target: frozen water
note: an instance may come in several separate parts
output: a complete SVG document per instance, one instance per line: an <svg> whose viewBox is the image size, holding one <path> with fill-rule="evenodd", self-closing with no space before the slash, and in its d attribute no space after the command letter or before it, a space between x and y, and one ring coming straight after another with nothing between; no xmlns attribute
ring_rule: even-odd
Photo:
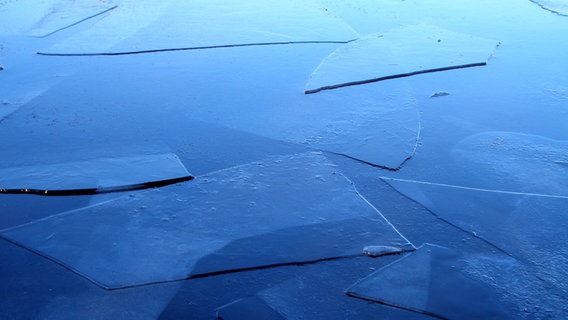
<svg viewBox="0 0 568 320"><path fill-rule="evenodd" d="M344 45L328 56L322 62L312 74L306 86L306 93L315 93L323 90L378 81L428 72L439 71L468 66L477 66L485 64L498 45L497 41L484 39L470 35L462 34L429 25L414 25L394 29L384 33L368 35L362 38Z"/></svg>
<svg viewBox="0 0 568 320"><path fill-rule="evenodd" d="M217 311L217 319L230 320L245 319L256 320L283 320L287 318L280 314L265 303L264 301L257 297L249 297L237 300L219 308Z"/></svg>
<svg viewBox="0 0 568 320"><path fill-rule="evenodd" d="M557 228L568 223L566 212L568 208L568 196L554 196L534 194L504 192L467 188L456 186L433 184L390 179L385 181L407 197L419 203L440 217L467 232L472 236L484 239L522 262L537 270L540 279L547 282L550 288L562 292L568 292L568 286L562 280L565 274L565 267L568 263L568 250L564 244L568 241L568 231L564 228Z"/></svg>
<svg viewBox="0 0 568 320"><path fill-rule="evenodd" d="M286 263L311 261L333 257L360 254L361 247L370 242L399 247L413 248L379 213L360 197L347 180L319 152L280 157L217 172L200 178L190 183L138 192L103 204L65 213L2 232L3 236L62 264L106 288L116 288L185 278L197 274L206 274Z"/></svg>
<svg viewBox="0 0 568 320"><path fill-rule="evenodd" d="M564 0L529 0L532 2L538 5L544 9L546 10L562 16L568 16L568 1Z"/></svg>
<svg viewBox="0 0 568 320"><path fill-rule="evenodd" d="M566 161L568 157L568 141L551 139L546 137L515 132L495 132L484 132L469 136L461 140L452 148L451 157L469 177L468 182L469 186L473 184L489 189L497 189L533 193L538 193L554 195L568 195L568 192L561 192L568 190L567 168L553 163L557 161ZM480 178L489 176L493 178L489 181L479 182Z"/></svg>
<svg viewBox="0 0 568 320"><path fill-rule="evenodd" d="M420 130L420 118L412 88L401 83L383 90L377 85L358 86L316 95L304 95L302 91L307 75L316 63L338 45L311 45L303 46L247 48L160 53L158 59L153 55L120 56L100 58L88 58L93 66L71 77L23 107L17 116L5 121L0 133L18 134L31 145L28 152L38 153L48 145L52 147L44 153L71 147L81 149L85 141L103 145L102 150L126 140L129 148L168 143L173 149L180 141L197 146L190 151L194 153L218 143L214 127L224 127L262 137L342 154L384 167L397 168L416 151ZM211 125L211 130L201 123L202 130L194 130L194 119ZM5 158L22 158L19 150L17 154L6 154ZM21 123L33 123L34 131L27 130ZM46 136L65 137L60 139L38 139ZM262 151L256 148L249 148L247 152ZM236 149L228 146L223 152ZM111 69L108 58L113 62ZM42 57L48 59L67 59Z"/></svg>
<svg viewBox="0 0 568 320"><path fill-rule="evenodd" d="M109 11L117 7L116 1L112 0L67 0L63 1L58 1L51 9L28 33L28 35L39 37L44 37L66 28L73 26L81 22Z"/></svg>
<svg viewBox="0 0 568 320"><path fill-rule="evenodd" d="M365 246L401 246L382 238L382 224L368 218L378 211L343 220L334 214L348 216L372 202L411 241L437 243L460 251L459 266L467 265L467 276L487 284L488 295L498 289L501 298L516 304L514 309L503 307L513 318L564 319L568 313L566 279L566 181L567 99L566 18L548 11L560 2L547 1L548 12L527 0L333 0L252 2L222 1L121 1L118 8L41 39L26 34L58 14L49 15L56 4L88 3L84 0L0 0L0 136L1 170L61 168L68 164L174 152L185 166L201 179L174 186L137 192L113 201L119 194L58 197L0 194L0 229L11 228L0 240L0 319L159 318L211 318L218 307L247 296L224 310L227 317L249 318L264 305L291 319L424 319L430 316L345 296L343 289L400 256L395 254L372 259L360 253ZM317 65L346 42L370 34L382 34L418 23L503 42L488 66L428 74L305 95L306 81ZM280 169L266 169L273 157L257 168L251 162L277 155L296 154L316 149L326 150L350 180L329 180L326 170L299 170L305 163L327 163L310 157L295 160L283 155ZM118 286L199 275L187 281L106 292L70 270L89 272L86 276ZM404 194L396 193L379 176L412 179L420 190L398 186ZM58 57L34 54L59 48L62 53L125 54L116 56ZM210 46L216 49L129 55L134 52L178 49L173 46ZM228 221L242 214L261 218L263 225L257 227L242 220ZM270 186L269 190L251 192L257 181ZM449 92L452 96L430 99L437 92ZM78 10L77 20L95 13ZM304 182L310 174L322 184ZM370 201L360 206L359 191ZM258 46L255 40L282 44ZM246 182L241 190L233 180ZM201 178L216 179L208 186ZM86 69L70 77L69 71ZM326 260L346 252L343 258Z"/></svg>
<svg viewBox="0 0 568 320"><path fill-rule="evenodd" d="M364 278L347 290L347 294L354 297L385 304L425 314L444 319L474 319L478 318L491 319L513 319L500 304L496 292L489 286L471 279L464 273L465 265L463 259L458 253L446 248L434 245L424 244L414 252Z"/></svg>
<svg viewBox="0 0 568 320"><path fill-rule="evenodd" d="M149 1L122 0L119 7L90 29L76 35L41 52L51 54L123 53L170 49L191 48L266 43L283 43L311 41L349 41L359 36L341 21L328 15L314 4L301 1L289 1L283 0L267 2L261 1L252 1L244 3L240 1L179 1L155 3Z"/></svg>
<svg viewBox="0 0 568 320"><path fill-rule="evenodd" d="M0 25L0 35L19 35L24 34L28 31L50 12L53 7L57 4L58 0L21 0L7 1L0 1L0 15L2 18L2 22Z"/></svg>
<svg viewBox="0 0 568 320"><path fill-rule="evenodd" d="M0 169L0 193L29 193L43 195L65 195L104 192L147 187L182 181L192 178L175 154L159 154L153 155L127 157L121 158L105 158L88 161L56 164L50 165L8 168Z"/></svg>
<svg viewBox="0 0 568 320"><path fill-rule="evenodd" d="M232 302L218 309L218 315L224 320L251 319L256 319L258 311L267 313L266 319L286 319L295 320L310 319L317 320L340 319L350 320L367 319L390 319L397 320L414 319L418 320L431 318L429 316L412 313L408 311L377 304L369 303L356 299L351 299L345 295L344 289L355 281L359 279L378 267L383 266L395 260L394 257L385 257L378 259L370 259L362 257L351 259L341 259L317 264L305 265L299 268L290 268L284 271L288 273L288 279L273 284L246 297Z"/></svg>

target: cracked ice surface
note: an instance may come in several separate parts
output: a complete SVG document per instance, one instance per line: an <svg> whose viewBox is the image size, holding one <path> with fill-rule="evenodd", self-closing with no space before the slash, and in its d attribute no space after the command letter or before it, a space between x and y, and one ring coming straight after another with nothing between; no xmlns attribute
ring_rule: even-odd
<svg viewBox="0 0 568 320"><path fill-rule="evenodd" d="M106 288L117 288L182 279L192 276L278 264L304 262L341 256L358 255L366 244L371 243L413 249L411 245L372 207L361 197L347 180L319 152L289 156L284 156L221 171L204 176L190 183L133 193L113 201L61 214L2 232L2 236L58 262Z"/></svg>
<svg viewBox="0 0 568 320"><path fill-rule="evenodd" d="M384 90L376 84L346 88L327 93L307 96L301 92L311 68L336 45L311 45L304 47L290 46L171 52L154 55L119 56L102 59L89 58L93 66L69 78L23 107L18 115L4 122L0 133L16 134L30 144L29 153L51 146L47 153L74 145L76 150L87 141L100 143L106 146L120 140L130 140L129 146L158 144L175 139L185 139L189 142L215 140L211 135L212 130L193 130L194 124L189 122L196 120L276 140L347 155L373 164L397 169L417 148L420 131L420 119L412 89L403 82ZM38 139L46 136L63 136L67 139ZM33 123L34 130L30 131L21 123ZM5 154L6 158L21 158L21 154ZM110 69L108 59L114 63ZM87 88L83 83L91 83Z"/></svg>
<svg viewBox="0 0 568 320"><path fill-rule="evenodd" d="M444 319L505 319L514 318L500 302L495 291L489 286L469 278L464 271L466 265L460 254L450 249L434 245L424 244L414 252L364 278L347 290L348 295L366 300L382 303Z"/></svg>
<svg viewBox="0 0 568 320"><path fill-rule="evenodd" d="M362 38L344 45L328 56L322 62L312 74L306 86L306 93L315 93L323 90L378 81L428 72L432 72L464 67L479 66L485 64L498 45L497 41L485 39L470 35L462 34L429 25L415 25L392 29L384 33L368 35Z"/></svg>
<svg viewBox="0 0 568 320"><path fill-rule="evenodd" d="M267 43L275 43L333 41L347 41L358 37L342 20L331 17L312 3L282 0L269 2L261 1L162 1L157 4L152 1L129 1L121 1L120 6L90 28L41 52L47 54L123 53L182 48L188 48Z"/></svg>
<svg viewBox="0 0 568 320"><path fill-rule="evenodd" d="M495 190L476 189L396 179L386 179L384 180L405 196L419 203L438 216L474 236L483 239L523 263L534 269L539 276L550 288L566 294L568 289L563 279L565 275L565 267L568 263L568 251L564 245L568 239L568 231L564 228L559 227L567 224L568 196L556 196L537 194L502 192Z"/></svg>

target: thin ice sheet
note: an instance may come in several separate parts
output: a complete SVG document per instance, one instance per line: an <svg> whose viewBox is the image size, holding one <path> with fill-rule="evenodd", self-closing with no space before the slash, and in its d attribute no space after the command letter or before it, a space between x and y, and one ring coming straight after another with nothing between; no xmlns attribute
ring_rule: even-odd
<svg viewBox="0 0 568 320"><path fill-rule="evenodd" d="M45 37L72 26L105 13L117 7L117 1L111 0L68 0L57 2L51 9L27 34L36 37Z"/></svg>
<svg viewBox="0 0 568 320"><path fill-rule="evenodd" d="M568 241L568 230L560 227L568 224L566 213L568 206L568 196L557 196L472 188L396 179L384 179L397 191L420 204L439 217L457 227L471 236L480 238L494 246L494 248L517 259L537 272L540 279L548 283L550 291L568 292L568 286L562 280L565 276L565 268L568 263L568 250L564 244Z"/></svg>
<svg viewBox="0 0 568 320"><path fill-rule="evenodd" d="M499 297L492 287L481 282L471 279L464 271L466 266L460 255L456 252L447 248L428 244L424 244L414 252L364 278L347 290L348 295L366 300L385 304L436 317L442 319L511 319L515 318L508 313L499 302Z"/></svg>
<svg viewBox="0 0 568 320"><path fill-rule="evenodd" d="M498 42L470 35L458 33L435 26L425 25L413 25L393 29L384 33L368 35L357 40L344 45L324 59L310 77L305 89L305 93L315 93L323 90L384 80L417 74L440 71L451 69L484 65L497 47Z"/></svg>
<svg viewBox="0 0 568 320"><path fill-rule="evenodd" d="M204 176L189 183L135 193L103 204L65 213L2 232L2 236L58 262L86 277L105 288L118 288L187 278L193 276L280 264L314 261L328 258L361 254L362 248L370 243L406 248L413 248L384 218L359 195L350 183L319 152L289 156L284 156L221 171Z"/></svg>
<svg viewBox="0 0 568 320"><path fill-rule="evenodd" d="M8 193L7 190L23 193L31 193L25 191L34 190L41 194L49 195L53 193L58 194L72 193L88 190L99 191L125 189L139 185L152 185L159 182L174 181L192 178L176 154L165 154L147 155L118 158L103 158L86 161L22 167L0 169L0 193Z"/></svg>
<svg viewBox="0 0 568 320"><path fill-rule="evenodd" d="M139 1L122 1L119 8L89 29L40 52L47 54L123 53L160 50L271 43L334 41L346 41L355 39L358 35L351 30L348 25L328 14L316 5L300 1L288 1L284 0L268 2L258 1L246 2L234 1L180 1L164 4L146 4ZM125 25L124 20L131 21L134 15L137 20Z"/></svg>

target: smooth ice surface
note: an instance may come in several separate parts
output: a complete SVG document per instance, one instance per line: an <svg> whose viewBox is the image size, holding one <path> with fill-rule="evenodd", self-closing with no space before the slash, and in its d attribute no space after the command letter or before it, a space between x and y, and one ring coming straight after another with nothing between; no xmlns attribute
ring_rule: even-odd
<svg viewBox="0 0 568 320"><path fill-rule="evenodd" d="M149 155L118 158L104 158L87 161L34 166L5 168L0 169L0 194L6 189L26 189L45 190L46 194L53 191L90 189L98 189L102 190L176 179L192 177L175 154L164 154Z"/></svg>
<svg viewBox="0 0 568 320"><path fill-rule="evenodd" d="M568 231L560 226L568 225L568 196L560 197L551 197L546 195L530 194L513 194L491 190L467 189L459 186L437 185L390 179L384 180L405 196L419 203L438 216L473 236L483 239L503 251L536 269L540 279L548 283L550 287L563 292L568 292L568 287L563 280L565 273L565 267L568 263L568 250L565 244L568 240Z"/></svg>
<svg viewBox="0 0 568 320"><path fill-rule="evenodd" d="M464 270L466 266L463 258L456 252L447 248L428 244L424 244L414 252L364 278L347 290L348 295L366 300L377 302L425 314L444 319L500 319L511 318L501 307L495 291L489 286L468 277Z"/></svg>
<svg viewBox="0 0 568 320"><path fill-rule="evenodd" d="M451 159L460 165L463 171L469 175L468 184L486 188L503 189L521 192L568 196L568 168L558 165L557 162L568 161L568 141L551 139L543 136L533 135L516 132L507 132L494 131L490 132L484 132L469 136L458 142L451 150ZM490 181L484 183L480 181L485 177L491 177Z"/></svg>
<svg viewBox="0 0 568 320"><path fill-rule="evenodd" d="M412 248L410 244L372 207L359 195L349 182L319 152L279 157L209 174L189 183L134 193L103 204L65 213L2 232L3 236L63 264L106 288L115 288L184 278L194 275L293 262L311 261L333 257L359 254L362 247L369 243Z"/></svg>
<svg viewBox="0 0 568 320"><path fill-rule="evenodd" d="M59 1L53 5L50 10L28 33L28 35L38 37L44 37L52 34L60 30L70 27L90 18L100 15L117 7L117 1L113 0L66 0L62 1Z"/></svg>
<svg viewBox="0 0 568 320"><path fill-rule="evenodd" d="M257 297L248 297L233 302L221 307L217 311L217 319L228 320L245 319L256 320L254 319L263 320L282 320L287 319L269 306L262 300Z"/></svg>
<svg viewBox="0 0 568 320"><path fill-rule="evenodd" d="M268 2L264 1L251 1L245 2L233 0L229 1L173 1L156 4L151 1L122 0L119 7L89 29L59 43L48 49L40 52L55 54L110 53L122 53L169 49L237 45L259 43L318 41L346 41L354 39L358 36L347 24L327 14L314 3L299 1L280 0ZM125 18L131 23L124 25Z"/></svg>
<svg viewBox="0 0 568 320"><path fill-rule="evenodd" d="M0 15L2 18L2 22L0 25L0 35L10 34L12 35L23 34L28 31L44 17L49 14L52 8L57 4L58 0L4 0L0 2Z"/></svg>
<svg viewBox="0 0 568 320"><path fill-rule="evenodd" d="M324 59L310 77L306 87L306 93L314 93L324 89L328 89L372 81L378 81L396 77L455 67L485 64L498 45L497 41L480 38L472 35L458 33L435 26L425 25L413 25L393 29L383 33L369 35L344 45Z"/></svg>

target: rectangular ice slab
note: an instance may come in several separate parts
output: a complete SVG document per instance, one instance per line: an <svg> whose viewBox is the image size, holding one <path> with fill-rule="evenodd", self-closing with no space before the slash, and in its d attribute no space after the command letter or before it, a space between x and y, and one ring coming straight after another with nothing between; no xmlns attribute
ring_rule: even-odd
<svg viewBox="0 0 568 320"><path fill-rule="evenodd" d="M412 247L384 218L359 195L349 181L319 152L273 158L266 161L232 168L201 177L190 184L180 184L163 188L141 191L103 204L65 213L5 231L1 235L66 266L105 288L118 288L187 278L193 275L201 275L280 264L313 261L334 257L361 254L362 248L370 243L401 247Z"/></svg>
<svg viewBox="0 0 568 320"><path fill-rule="evenodd" d="M55 164L50 165L9 168L0 169L0 193L32 193L48 195L57 195L105 192L122 189L127 189L146 184L150 186L160 182L190 180L191 176L175 154L164 154L137 156L120 158L104 158L87 161Z"/></svg>
<svg viewBox="0 0 568 320"><path fill-rule="evenodd" d="M65 1L60 1L54 5L51 9L28 33L28 35L38 37L45 37L63 29L73 26L79 23L107 12L117 7L117 4L112 0L67 0Z"/></svg>
<svg viewBox="0 0 568 320"><path fill-rule="evenodd" d="M496 292L492 287L471 279L464 273L465 263L462 257L457 253L449 249L433 245L425 244L409 255L379 270L363 279L347 290L348 295L366 300L385 304L433 316L442 319L514 319L501 306Z"/></svg>
<svg viewBox="0 0 568 320"><path fill-rule="evenodd" d="M496 48L498 42L452 31L429 25L412 25L394 29L384 33L369 35L344 45L324 59L310 77L305 89L305 93L314 93L324 90L384 80L429 72L484 65Z"/></svg>
<svg viewBox="0 0 568 320"><path fill-rule="evenodd" d="M269 43L275 43L333 41L347 41L358 37L343 21L327 14L315 4L299 1L282 0L274 1L179 1L163 4L142 4L138 1L126 0L110 15L97 23L90 29L76 35L42 52L46 54L121 54L173 49L209 47Z"/></svg>

